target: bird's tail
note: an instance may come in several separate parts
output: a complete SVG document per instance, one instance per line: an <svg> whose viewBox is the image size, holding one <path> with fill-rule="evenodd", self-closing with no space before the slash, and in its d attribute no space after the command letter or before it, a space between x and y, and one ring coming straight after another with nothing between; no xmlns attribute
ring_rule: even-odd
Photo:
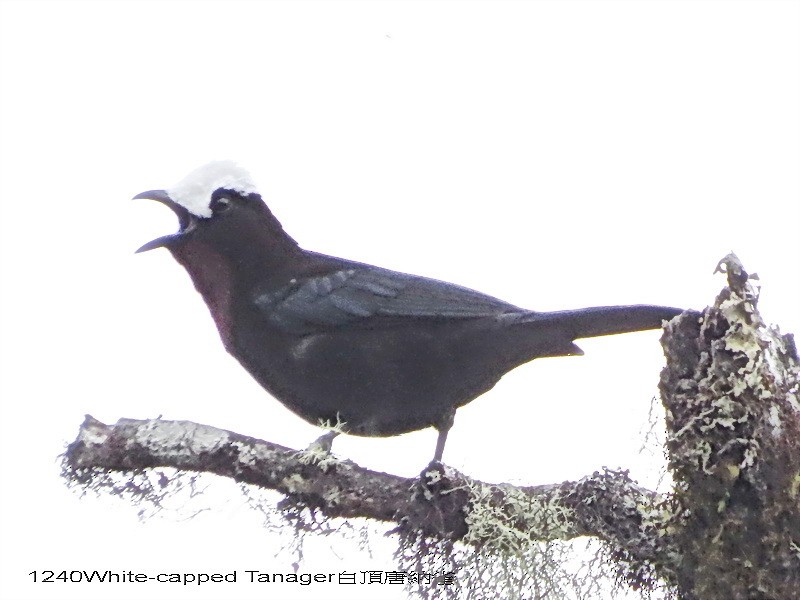
<svg viewBox="0 0 800 600"><path fill-rule="evenodd" d="M663 321L669 321L683 311L677 308L648 305L630 305L628 306L617 306L595 307L562 311L534 313L525 316L524 321L538 324L547 329L551 327L565 333L571 340L660 328Z"/></svg>

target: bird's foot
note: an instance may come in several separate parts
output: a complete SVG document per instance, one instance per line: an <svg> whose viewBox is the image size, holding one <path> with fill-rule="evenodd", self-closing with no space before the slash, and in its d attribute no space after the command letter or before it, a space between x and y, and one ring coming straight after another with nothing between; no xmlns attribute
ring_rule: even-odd
<svg viewBox="0 0 800 600"><path fill-rule="evenodd" d="M419 494L427 501L431 501L435 496L434 488L436 488L444 478L444 472L445 466L440 462L434 459L413 481L410 489L414 495Z"/></svg>
<svg viewBox="0 0 800 600"><path fill-rule="evenodd" d="M324 453L331 454L332 446L333 439L339 435L341 431L334 430L330 430L318 438L306 448L306 452L320 451Z"/></svg>
<svg viewBox="0 0 800 600"><path fill-rule="evenodd" d="M303 464L315 464L325 471L326 471L339 460L331 453L333 439L338 436L340 432L336 430L330 430L313 442L304 450L298 453L298 460Z"/></svg>

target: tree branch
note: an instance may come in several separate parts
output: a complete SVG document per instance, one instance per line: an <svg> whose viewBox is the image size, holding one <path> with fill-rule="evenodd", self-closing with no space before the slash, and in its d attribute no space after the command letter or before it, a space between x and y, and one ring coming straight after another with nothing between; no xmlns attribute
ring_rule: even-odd
<svg viewBox="0 0 800 600"><path fill-rule="evenodd" d="M765 324L757 310L758 291L734 254L723 259L717 269L727 274L728 285L700 317L684 313L667 325L663 338L668 367L663 370L660 385L667 420L669 463L675 482L673 531L676 552L682 556L676 582L686 598L708 599L799 598L800 591L800 513L797 494L800 489L800 404L798 400L798 358L793 338Z"/></svg>
<svg viewBox="0 0 800 600"><path fill-rule="evenodd" d="M66 452L67 463L74 472L90 469L128 471L159 467L212 473L278 492L329 517L362 517L399 524L433 537L457 540L476 546L492 545L515 549L534 541L564 540L589 534L612 542L642 560L654 560L661 550L653 543L664 498L635 484L625 472L605 470L573 482L525 487L485 483L469 478L446 465L432 464L422 472L421 478L409 479L365 469L350 461L342 461L322 452L295 450L225 430L186 421L120 419L115 425L107 425L87 415L78 436Z"/></svg>

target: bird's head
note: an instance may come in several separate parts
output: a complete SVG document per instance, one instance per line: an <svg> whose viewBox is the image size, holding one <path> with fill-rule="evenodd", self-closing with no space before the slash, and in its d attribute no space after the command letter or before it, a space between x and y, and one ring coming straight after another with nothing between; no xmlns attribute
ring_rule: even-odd
<svg viewBox="0 0 800 600"><path fill-rule="evenodd" d="M270 225L277 225L278 231L284 235L279 225L263 202L248 172L232 161L215 161L198 168L171 188L146 191L136 195L133 199L148 199L158 201L173 210L179 220L179 231L153 240L140 247L136 252L143 252L164 246L171 250L192 238L200 238L211 243L224 246L243 238L253 239L250 234L274 229Z"/></svg>

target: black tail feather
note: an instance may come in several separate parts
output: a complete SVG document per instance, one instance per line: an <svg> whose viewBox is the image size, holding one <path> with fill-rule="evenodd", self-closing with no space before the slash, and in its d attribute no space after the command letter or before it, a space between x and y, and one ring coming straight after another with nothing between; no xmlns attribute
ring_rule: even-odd
<svg viewBox="0 0 800 600"><path fill-rule="evenodd" d="M593 307L588 308L542 313L532 313L526 321L554 326L574 339L593 337L660 328L663 321L668 321L684 311L678 308L648 305Z"/></svg>

